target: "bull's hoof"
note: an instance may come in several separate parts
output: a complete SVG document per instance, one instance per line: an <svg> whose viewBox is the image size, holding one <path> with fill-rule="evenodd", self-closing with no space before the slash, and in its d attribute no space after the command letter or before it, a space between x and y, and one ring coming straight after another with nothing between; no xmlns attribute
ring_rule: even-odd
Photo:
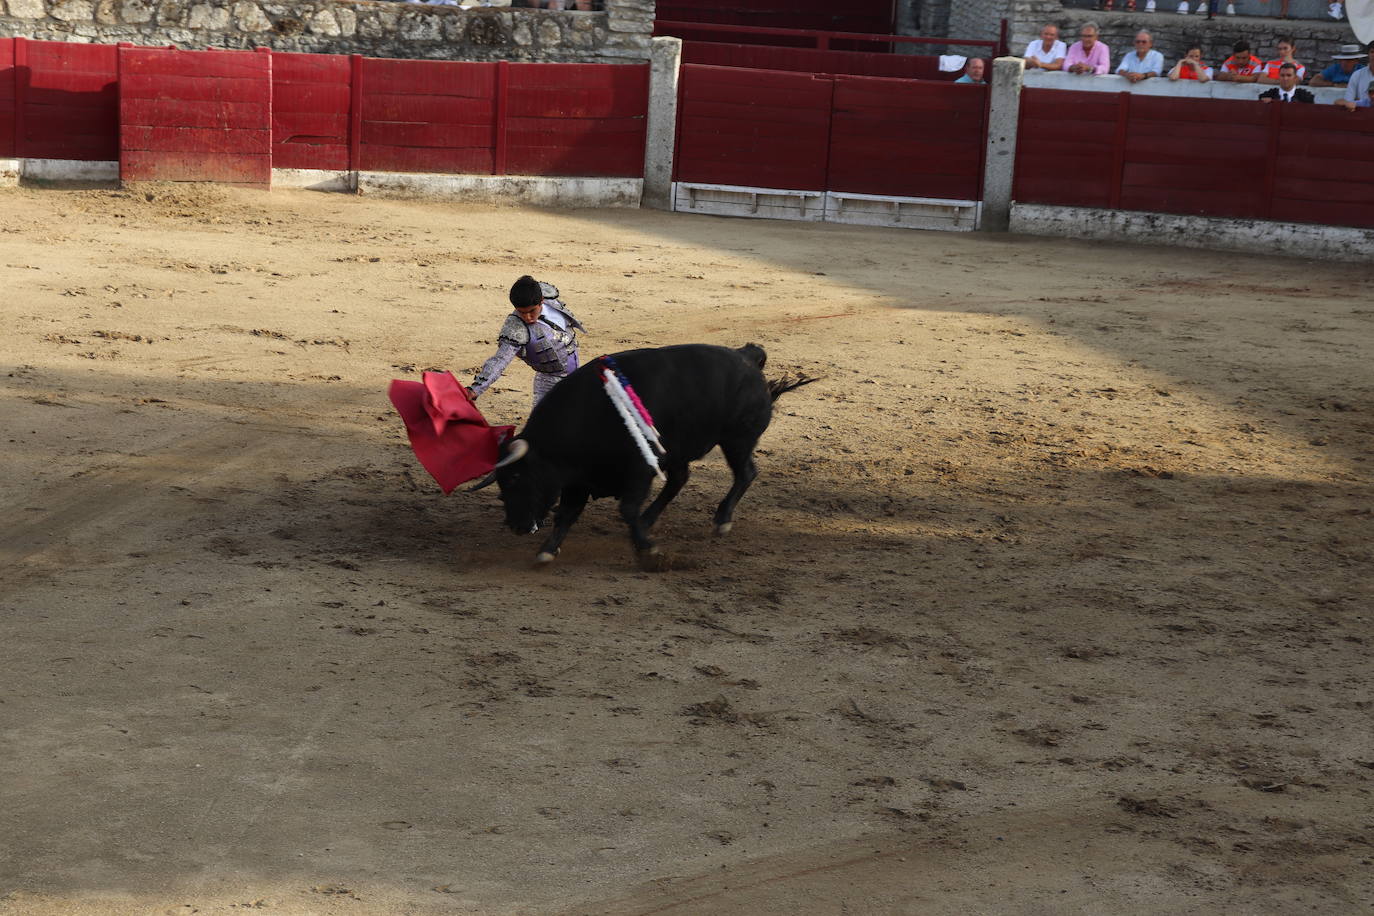
<svg viewBox="0 0 1374 916"><path fill-rule="evenodd" d="M714 532L716 536L723 536L728 534L731 530L733 526L733 522L725 522L715 526Z"/></svg>
<svg viewBox="0 0 1374 916"><path fill-rule="evenodd" d="M541 551L536 556L535 561L536 565L546 565L554 561L557 556L557 552Z"/></svg>
<svg viewBox="0 0 1374 916"><path fill-rule="evenodd" d="M667 570L670 566L670 561L668 556L655 546L639 553L638 559L641 569L648 572L659 572Z"/></svg>

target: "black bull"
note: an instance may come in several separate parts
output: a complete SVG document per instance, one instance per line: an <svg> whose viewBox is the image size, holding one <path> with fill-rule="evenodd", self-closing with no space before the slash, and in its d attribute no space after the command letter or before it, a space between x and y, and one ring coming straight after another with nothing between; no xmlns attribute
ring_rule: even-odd
<svg viewBox="0 0 1374 916"><path fill-rule="evenodd" d="M734 508L757 474L752 452L771 419L773 402L783 393L815 379L766 381L762 371L767 355L753 343L735 350L701 343L615 353L614 360L652 416L666 454L660 460L667 481L647 509L642 509L655 475L645 461L603 386L600 360L590 362L559 383L534 408L523 431L505 445L495 474L509 527L517 533L534 532L556 504L554 527L537 555L537 562L551 562L590 498L615 497L640 559L658 553L647 532L689 479L689 465L718 445L733 475L733 484L713 516L717 535L730 531Z"/></svg>

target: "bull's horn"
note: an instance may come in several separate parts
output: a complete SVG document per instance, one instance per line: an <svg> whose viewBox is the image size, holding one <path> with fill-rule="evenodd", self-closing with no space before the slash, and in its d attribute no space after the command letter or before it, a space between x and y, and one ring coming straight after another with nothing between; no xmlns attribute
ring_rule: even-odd
<svg viewBox="0 0 1374 916"><path fill-rule="evenodd" d="M476 484L468 489L468 492L474 492L490 485L496 481L496 475L493 471Z"/></svg>
<svg viewBox="0 0 1374 916"><path fill-rule="evenodd" d="M498 469L507 466L521 459L528 453L529 447L528 442L520 438L516 438L511 441L507 454L498 461L494 468Z"/></svg>

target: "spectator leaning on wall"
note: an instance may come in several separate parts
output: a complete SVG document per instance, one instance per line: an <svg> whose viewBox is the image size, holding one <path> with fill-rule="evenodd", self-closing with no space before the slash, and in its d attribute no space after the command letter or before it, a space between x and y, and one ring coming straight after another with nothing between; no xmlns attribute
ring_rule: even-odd
<svg viewBox="0 0 1374 916"><path fill-rule="evenodd" d="M1233 48L1233 54L1222 63L1214 77L1219 81L1244 82L1256 82L1263 63L1257 58L1253 56L1248 42L1242 39L1236 42Z"/></svg>
<svg viewBox="0 0 1374 916"><path fill-rule="evenodd" d="M1313 87L1334 87L1347 85L1351 76L1364 56L1358 44L1341 45L1338 52L1333 57L1333 63L1327 68L1310 79L1309 85Z"/></svg>
<svg viewBox="0 0 1374 916"><path fill-rule="evenodd" d="M1367 65L1355 71L1351 76L1342 99L1337 100L1335 104L1352 111L1359 107L1364 107L1360 103L1368 100L1371 88L1374 84L1374 41L1370 41L1366 48L1368 55Z"/></svg>
<svg viewBox="0 0 1374 916"><path fill-rule="evenodd" d="M1148 31L1141 31L1136 34L1134 41L1134 51L1125 54L1116 72L1132 83L1139 82L1145 79L1159 76L1164 70L1164 59L1160 52L1152 49L1152 37Z"/></svg>
<svg viewBox="0 0 1374 916"><path fill-rule="evenodd" d="M1263 63L1257 82L1264 84L1277 84L1279 80L1279 68L1286 63L1292 63L1296 69L1299 83L1306 77L1306 68L1293 57L1295 46L1293 39L1286 37L1280 37L1277 42L1278 59Z"/></svg>
<svg viewBox="0 0 1374 916"><path fill-rule="evenodd" d="M1169 80L1193 80L1201 82L1207 82L1213 78L1213 69L1207 66L1202 60L1202 50L1200 46L1194 45L1187 49L1184 57L1169 71L1168 76Z"/></svg>
<svg viewBox="0 0 1374 916"><path fill-rule="evenodd" d="M1067 51L1065 43L1058 38L1059 30L1055 24L1046 24L1041 30L1039 39L1031 41L1024 55L1024 65L1026 69L1039 68L1052 71L1060 70L1063 66Z"/></svg>
<svg viewBox="0 0 1374 916"><path fill-rule="evenodd" d="M1258 96L1259 100L1267 103L1276 101L1284 103L1292 102L1312 104L1315 100L1310 91L1297 85L1298 81L1296 65L1290 62L1284 62L1278 69L1278 85L1263 92Z"/></svg>
<svg viewBox="0 0 1374 916"><path fill-rule="evenodd" d="M1106 45L1098 40L1099 29L1095 21L1082 25L1080 32L1080 40L1070 47L1065 58L1064 68L1069 72L1082 75L1106 75L1109 71L1110 52Z"/></svg>

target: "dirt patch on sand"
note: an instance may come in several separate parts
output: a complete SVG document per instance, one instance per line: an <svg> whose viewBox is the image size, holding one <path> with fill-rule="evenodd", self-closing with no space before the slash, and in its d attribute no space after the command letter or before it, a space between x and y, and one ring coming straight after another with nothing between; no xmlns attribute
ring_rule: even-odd
<svg viewBox="0 0 1374 916"><path fill-rule="evenodd" d="M1374 905L1370 643L1373 282L1364 267L1164 249L615 212L495 210L322 195L176 187L142 192L20 190L0 194L0 372L0 506L0 913L318 913L1353 912ZM525 271L555 281L591 329L584 354L684 341L765 345L772 371L826 376L782 400L730 537L712 539L709 517L729 478L717 455L704 462L657 530L674 563L657 575L638 570L612 505L591 506L551 569L531 568L536 544L503 531L492 492L443 496L415 463L385 396L386 381L437 366L468 374L491 352L510 281ZM529 404L530 372L516 365L482 402L493 422L520 422Z"/></svg>

